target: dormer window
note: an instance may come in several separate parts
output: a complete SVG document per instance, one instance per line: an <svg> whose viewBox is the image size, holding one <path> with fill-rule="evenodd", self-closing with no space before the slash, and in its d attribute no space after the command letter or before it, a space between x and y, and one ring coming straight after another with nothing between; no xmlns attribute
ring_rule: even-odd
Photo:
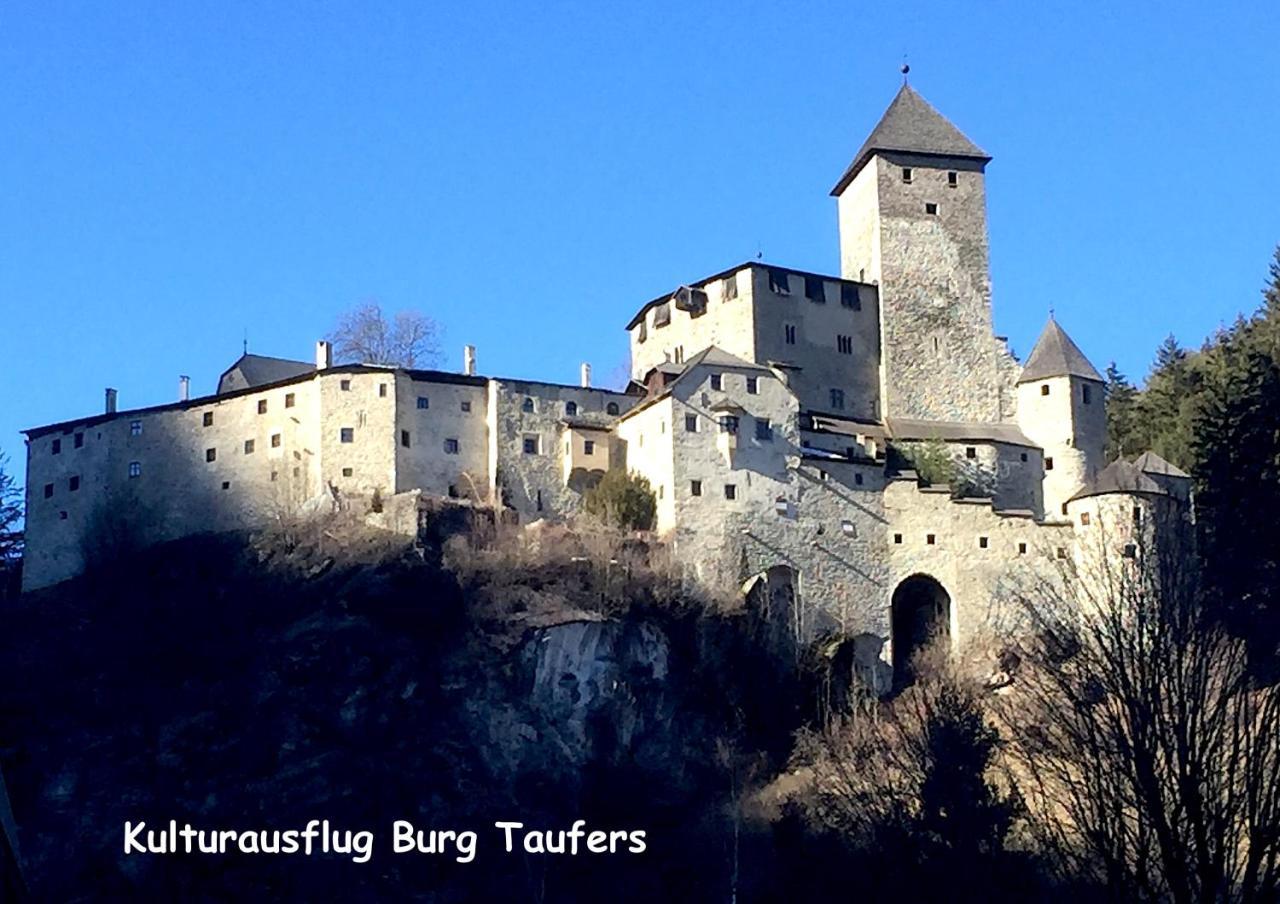
<svg viewBox="0 0 1280 904"><path fill-rule="evenodd" d="M901 173L903 183L910 184L913 178L913 173L912 169L908 167L903 167Z"/></svg>

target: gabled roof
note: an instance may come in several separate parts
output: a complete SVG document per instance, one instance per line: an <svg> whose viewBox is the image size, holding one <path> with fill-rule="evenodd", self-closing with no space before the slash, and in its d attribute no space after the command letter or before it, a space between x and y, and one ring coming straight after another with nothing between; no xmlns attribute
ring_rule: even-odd
<svg viewBox="0 0 1280 904"><path fill-rule="evenodd" d="M1140 455L1132 464L1145 474L1154 474L1178 478L1190 479L1190 475L1152 451L1148 450Z"/></svg>
<svg viewBox="0 0 1280 904"><path fill-rule="evenodd" d="M751 362L727 352L717 346L712 345L698 353L685 363L683 373L687 373L693 368L699 365L734 367L767 372L771 370L766 366Z"/></svg>
<svg viewBox="0 0 1280 904"><path fill-rule="evenodd" d="M916 440L940 440L946 442L992 442L1030 448L1039 447L1015 425L1007 423L956 422L886 417L885 422L888 438L907 441Z"/></svg>
<svg viewBox="0 0 1280 904"><path fill-rule="evenodd" d="M1134 464L1118 458L1109 465L1084 487L1072 496L1071 500L1107 494L1167 495L1166 491Z"/></svg>
<svg viewBox="0 0 1280 904"><path fill-rule="evenodd" d="M238 369L244 378L248 387L254 387L291 379L311 372L316 369L314 364L300 361L245 353L219 379L219 389L223 378L232 371Z"/></svg>
<svg viewBox="0 0 1280 904"><path fill-rule="evenodd" d="M992 159L905 82L830 194L839 195L877 151L886 151L974 159L985 163Z"/></svg>
<svg viewBox="0 0 1280 904"><path fill-rule="evenodd" d="M1038 340L1018 381L1022 383L1063 376L1073 376L1103 383L1102 377L1052 316Z"/></svg>

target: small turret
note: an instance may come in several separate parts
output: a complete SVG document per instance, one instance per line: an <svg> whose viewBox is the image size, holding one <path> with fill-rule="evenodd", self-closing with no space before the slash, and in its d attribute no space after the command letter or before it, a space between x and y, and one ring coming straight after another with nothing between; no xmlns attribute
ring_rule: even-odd
<svg viewBox="0 0 1280 904"><path fill-rule="evenodd" d="M1033 350L1018 382L1017 420L1024 433L1044 450L1044 501L1046 516L1053 517L1064 514L1065 503L1102 470L1106 440L1106 420L1103 394L1104 380L1058 323L1051 317Z"/></svg>

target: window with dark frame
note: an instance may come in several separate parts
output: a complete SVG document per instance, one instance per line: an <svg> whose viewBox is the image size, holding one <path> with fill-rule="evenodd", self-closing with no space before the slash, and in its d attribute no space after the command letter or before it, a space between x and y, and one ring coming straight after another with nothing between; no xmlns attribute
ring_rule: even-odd
<svg viewBox="0 0 1280 904"><path fill-rule="evenodd" d="M578 404L574 401L568 401L565 406L565 411L567 416L574 416L578 414Z"/></svg>
<svg viewBox="0 0 1280 904"><path fill-rule="evenodd" d="M277 433L271 435L270 440L270 444L272 448L278 448L281 446L282 438L281 434Z"/></svg>
<svg viewBox="0 0 1280 904"><path fill-rule="evenodd" d="M130 422L130 436L138 436L142 434L143 431L142 420L135 420Z"/></svg>
<svg viewBox="0 0 1280 904"><path fill-rule="evenodd" d="M734 415L722 415L719 419L720 432L728 434L735 435L739 432L740 420L738 416Z"/></svg>
<svg viewBox="0 0 1280 904"><path fill-rule="evenodd" d="M861 302L858 287L853 285L845 284L841 286L841 303L843 307L855 310L861 310Z"/></svg>
<svg viewBox="0 0 1280 904"><path fill-rule="evenodd" d="M972 460L977 458L977 453L976 447L968 446L965 451L966 459Z"/></svg>
<svg viewBox="0 0 1280 904"><path fill-rule="evenodd" d="M1052 457L1046 457L1044 460L1044 467L1046 471L1053 470L1054 466L1054 461Z"/></svg>
<svg viewBox="0 0 1280 904"><path fill-rule="evenodd" d="M758 394L758 378L753 376L746 377L746 392L753 395Z"/></svg>
<svg viewBox="0 0 1280 904"><path fill-rule="evenodd" d="M694 414L687 414L685 417L685 426L686 432L694 433L698 431L698 417Z"/></svg>
<svg viewBox="0 0 1280 904"><path fill-rule="evenodd" d="M342 379L339 385L341 391L350 391L351 387L351 379Z"/></svg>
<svg viewBox="0 0 1280 904"><path fill-rule="evenodd" d="M525 437L523 440L523 454L534 455L538 454L539 440L535 437Z"/></svg>
<svg viewBox="0 0 1280 904"><path fill-rule="evenodd" d="M595 442L592 440L584 440L583 448L584 448L584 456L590 456L594 455L595 449Z"/></svg>
<svg viewBox="0 0 1280 904"><path fill-rule="evenodd" d="M343 477L351 477L353 474L353 469L349 467L344 467L341 472ZM296 468L295 471L296 474Z"/></svg>
<svg viewBox="0 0 1280 904"><path fill-rule="evenodd" d="M207 427L212 426L214 417L213 412L204 412L202 416L202 426Z"/></svg>
<svg viewBox="0 0 1280 904"><path fill-rule="evenodd" d="M725 301L738 298L738 290L736 274L732 274L724 279L722 294Z"/></svg>
<svg viewBox="0 0 1280 904"><path fill-rule="evenodd" d="M52 440L51 447L51 454L57 455L61 453L61 439L57 438Z"/></svg>
<svg viewBox="0 0 1280 904"><path fill-rule="evenodd" d="M140 461L133 461L129 463L128 470L128 476L131 478L136 478L140 476L142 468Z"/></svg>
<svg viewBox="0 0 1280 904"><path fill-rule="evenodd" d="M902 167L901 174L902 182L909 184L912 182L913 176L913 172L911 168L907 167Z"/></svg>
<svg viewBox="0 0 1280 904"><path fill-rule="evenodd" d="M417 396L416 406L418 410L429 410L429 397L423 396Z"/></svg>
<svg viewBox="0 0 1280 904"><path fill-rule="evenodd" d="M296 397L295 393L287 393L285 396L284 405L285 409L294 407L296 402Z"/></svg>
<svg viewBox="0 0 1280 904"><path fill-rule="evenodd" d="M926 545L936 545L936 534L926 534Z"/></svg>
<svg viewBox="0 0 1280 904"><path fill-rule="evenodd" d="M1091 387L1087 384L1082 386L1082 404L1091 404Z"/></svg>
<svg viewBox="0 0 1280 904"><path fill-rule="evenodd" d="M446 454L455 455L459 453L460 445L459 440L455 438L446 438L444 441L444 451Z"/></svg>
<svg viewBox="0 0 1280 904"><path fill-rule="evenodd" d="M938 205L933 202L925 202L925 213L928 215L938 215Z"/></svg>
<svg viewBox="0 0 1280 904"><path fill-rule="evenodd" d="M714 391L721 391L723 382L721 374L710 374L710 389Z"/></svg>
<svg viewBox="0 0 1280 904"><path fill-rule="evenodd" d="M69 486L69 491L73 492L78 491L80 487L81 479L79 475L74 475L69 478L68 484Z"/></svg>
<svg viewBox="0 0 1280 904"><path fill-rule="evenodd" d="M727 500L732 500L736 499L736 484L724 484L724 495Z"/></svg>
<svg viewBox="0 0 1280 904"><path fill-rule="evenodd" d="M980 536L978 539L978 544L979 548L985 549L989 547L989 542L988 537L984 536Z"/></svg>
<svg viewBox="0 0 1280 904"><path fill-rule="evenodd" d="M51 498L54 494L54 483L49 483L44 486L43 494L45 499Z"/></svg>
<svg viewBox="0 0 1280 904"><path fill-rule="evenodd" d="M402 447L409 448L411 447L410 431L406 430L402 430L400 436L400 442Z"/></svg>
<svg viewBox="0 0 1280 904"><path fill-rule="evenodd" d="M84 433L75 433L73 443L74 448L82 448L84 444Z"/></svg>
<svg viewBox="0 0 1280 904"><path fill-rule="evenodd" d="M821 278L806 276L804 279L804 285L805 297L813 303L822 304L826 303L824 282Z"/></svg>
<svg viewBox="0 0 1280 904"><path fill-rule="evenodd" d="M690 492L692 496L699 497L702 495L702 480L692 480L690 484Z"/></svg>
<svg viewBox="0 0 1280 904"><path fill-rule="evenodd" d="M791 294L788 275L786 272L774 269L769 269L768 273L769 287L774 294L786 296Z"/></svg>
<svg viewBox="0 0 1280 904"><path fill-rule="evenodd" d="M387 384L381 383L379 386L379 397L387 397L388 388Z"/></svg>
<svg viewBox="0 0 1280 904"><path fill-rule="evenodd" d="M470 401L460 401L460 410L464 413L469 413L472 409L472 405Z"/></svg>
<svg viewBox="0 0 1280 904"><path fill-rule="evenodd" d="M947 178L948 186L955 188L958 184L958 174L954 171L948 171Z"/></svg>
<svg viewBox="0 0 1280 904"><path fill-rule="evenodd" d="M852 340L851 336L843 335L837 335L837 344L838 352L844 354L852 354Z"/></svg>
<svg viewBox="0 0 1280 904"><path fill-rule="evenodd" d="M245 455L253 454L255 447L255 440L251 439L246 439L243 444L243 451Z"/></svg>
<svg viewBox="0 0 1280 904"><path fill-rule="evenodd" d="M792 345L796 344L796 327L791 324L784 324L784 340L785 344Z"/></svg>
<svg viewBox="0 0 1280 904"><path fill-rule="evenodd" d="M1040 393L1043 396L1048 396L1050 393L1050 385L1046 383L1041 386Z"/></svg>
<svg viewBox="0 0 1280 904"><path fill-rule="evenodd" d="M535 405L534 400L530 397L525 397L522 402L522 411L525 413L533 413L535 410Z"/></svg>
<svg viewBox="0 0 1280 904"><path fill-rule="evenodd" d="M619 406L614 402L609 402L606 407L606 413L610 415L619 415Z"/></svg>
<svg viewBox="0 0 1280 904"><path fill-rule="evenodd" d="M773 437L772 425L770 420L766 418L755 418L756 432L756 439L762 441L771 441Z"/></svg>
<svg viewBox="0 0 1280 904"><path fill-rule="evenodd" d="M216 448L207 448L205 454L206 462L210 463L215 461L217 455Z"/></svg>
<svg viewBox="0 0 1280 904"><path fill-rule="evenodd" d="M259 415L266 414L268 410L268 405L267 400L263 399L257 401L257 412Z"/></svg>
<svg viewBox="0 0 1280 904"><path fill-rule="evenodd" d="M345 427L340 429L340 443L354 443L354 428Z"/></svg>

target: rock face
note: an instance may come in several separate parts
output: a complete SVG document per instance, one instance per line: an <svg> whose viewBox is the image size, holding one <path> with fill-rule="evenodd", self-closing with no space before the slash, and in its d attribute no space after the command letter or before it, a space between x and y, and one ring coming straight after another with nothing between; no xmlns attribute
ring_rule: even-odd
<svg viewBox="0 0 1280 904"><path fill-rule="evenodd" d="M554 738L574 763L581 764L598 757L632 749L640 735L666 727L672 713L669 705L664 705L670 653L668 640L660 629L647 622L581 620L536 630L519 652L521 664L528 687L528 705L541 724L542 731Z"/></svg>

